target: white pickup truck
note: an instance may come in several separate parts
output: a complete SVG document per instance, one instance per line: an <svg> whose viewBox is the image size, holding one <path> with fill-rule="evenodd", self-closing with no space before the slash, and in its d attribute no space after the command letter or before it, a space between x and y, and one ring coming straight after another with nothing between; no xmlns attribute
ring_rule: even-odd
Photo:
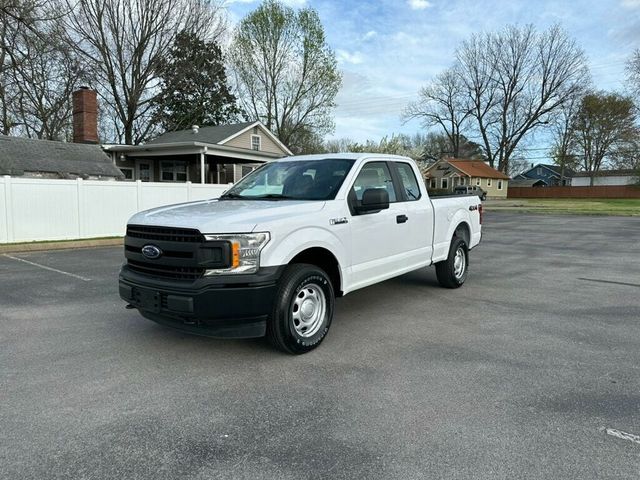
<svg viewBox="0 0 640 480"><path fill-rule="evenodd" d="M275 346L293 355L311 351L325 338L332 321L335 298L402 274L434 264L440 285L453 289L465 283L469 264L469 252L481 239L482 206L477 196L455 196L430 199L416 163L407 157L373 154L333 154L290 157L266 163L233 186L219 198L157 208L136 214L129 220L125 241L126 262L120 271L119 290L121 298L148 319L188 332L215 337L247 338L266 335Z"/></svg>

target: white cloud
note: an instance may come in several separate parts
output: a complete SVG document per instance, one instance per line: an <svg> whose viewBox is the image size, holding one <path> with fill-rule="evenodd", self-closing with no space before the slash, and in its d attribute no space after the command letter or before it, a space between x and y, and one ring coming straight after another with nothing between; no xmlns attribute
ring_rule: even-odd
<svg viewBox="0 0 640 480"><path fill-rule="evenodd" d="M364 59L363 55L359 52L351 53L345 50L337 49L336 52L338 62L342 64L346 63L355 65L363 63Z"/></svg>
<svg viewBox="0 0 640 480"><path fill-rule="evenodd" d="M366 32L364 36L363 35L363 40L368 40L376 36L377 34L378 33L374 30L369 30L371 31Z"/></svg>
<svg viewBox="0 0 640 480"><path fill-rule="evenodd" d="M640 0L621 0L623 1L621 3L623 7L632 9L635 8L639 8L640 6Z"/></svg>
<svg viewBox="0 0 640 480"><path fill-rule="evenodd" d="M432 4L427 0L408 0L408 5L414 10L423 10L432 6ZM632 0L622 0L625 1L634 1Z"/></svg>

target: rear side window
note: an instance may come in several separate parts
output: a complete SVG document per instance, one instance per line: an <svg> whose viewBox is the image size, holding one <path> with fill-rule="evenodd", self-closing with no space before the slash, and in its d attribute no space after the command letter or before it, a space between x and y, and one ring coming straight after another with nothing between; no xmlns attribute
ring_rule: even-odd
<svg viewBox="0 0 640 480"><path fill-rule="evenodd" d="M358 175L354 183L353 190L358 201L361 201L365 190L369 189L378 188L386 189L388 193L390 203L395 202L397 198L390 172L385 162L372 162L364 165Z"/></svg>
<svg viewBox="0 0 640 480"><path fill-rule="evenodd" d="M411 201L419 199L421 195L417 180L412 167L407 163L397 162L396 165L401 184L408 200Z"/></svg>

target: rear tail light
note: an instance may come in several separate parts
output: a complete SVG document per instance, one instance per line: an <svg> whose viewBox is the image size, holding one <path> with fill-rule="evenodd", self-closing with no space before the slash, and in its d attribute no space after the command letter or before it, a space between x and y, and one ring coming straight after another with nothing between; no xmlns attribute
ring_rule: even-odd
<svg viewBox="0 0 640 480"><path fill-rule="evenodd" d="M482 225L483 219L483 208L482 204L479 204L478 207L479 217L479 221L480 225Z"/></svg>

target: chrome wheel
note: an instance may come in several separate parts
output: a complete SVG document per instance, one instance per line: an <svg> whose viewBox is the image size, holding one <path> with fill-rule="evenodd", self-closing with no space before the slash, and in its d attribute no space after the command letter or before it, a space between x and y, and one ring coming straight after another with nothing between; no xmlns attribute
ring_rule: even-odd
<svg viewBox="0 0 640 480"><path fill-rule="evenodd" d="M292 301L291 311L294 327L297 334L303 337L311 337L319 331L325 319L327 309L326 304L326 298L323 290L319 285L312 283L304 286Z"/></svg>
<svg viewBox="0 0 640 480"><path fill-rule="evenodd" d="M454 259L454 275L456 279L460 279L464 274L466 267L466 257L464 249L460 246L456 251Z"/></svg>

